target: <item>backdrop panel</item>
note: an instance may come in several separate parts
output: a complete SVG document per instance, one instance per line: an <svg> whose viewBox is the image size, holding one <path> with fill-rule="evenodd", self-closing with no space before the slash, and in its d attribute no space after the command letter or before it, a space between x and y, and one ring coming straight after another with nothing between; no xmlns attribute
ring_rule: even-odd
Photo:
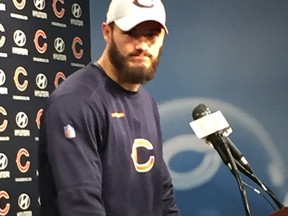
<svg viewBox="0 0 288 216"><path fill-rule="evenodd" d="M45 101L49 96L50 92L56 88L67 76L91 61L90 44L90 12L88 0L73 0L69 1L53 0L28 1L24 0L0 0L0 7L0 215L39 215L38 211L40 202L37 185L37 154L38 134L40 126L39 121Z"/></svg>

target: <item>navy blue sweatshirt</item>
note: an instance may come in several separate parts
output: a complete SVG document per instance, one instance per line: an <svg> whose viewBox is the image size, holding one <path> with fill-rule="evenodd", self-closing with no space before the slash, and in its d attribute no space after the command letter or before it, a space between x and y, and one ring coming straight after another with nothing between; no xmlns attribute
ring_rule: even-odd
<svg viewBox="0 0 288 216"><path fill-rule="evenodd" d="M41 202L41 216L154 216L176 216L180 215L176 205L170 176L163 160L161 135L158 110L155 102L145 89L141 86L138 92L131 92L124 89L112 80L98 67L91 63L68 77L51 95L45 107L41 125L39 151L39 182Z"/></svg>

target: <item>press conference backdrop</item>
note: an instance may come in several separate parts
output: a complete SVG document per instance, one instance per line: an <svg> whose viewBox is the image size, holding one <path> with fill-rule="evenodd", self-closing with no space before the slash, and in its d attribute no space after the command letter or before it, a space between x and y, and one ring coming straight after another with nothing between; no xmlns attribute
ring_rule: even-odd
<svg viewBox="0 0 288 216"><path fill-rule="evenodd" d="M199 103L203 103L213 111L220 109L234 130L230 137L246 157L253 168L256 175L279 197L280 201L287 204L288 196L287 172L288 158L287 126L288 88L288 0L243 0L239 1L223 0L164 0L167 9L169 34L165 42L164 53L156 78L146 86L154 96L159 106L163 130L165 159L171 172L176 190L177 202L184 216L221 216L225 215L241 216L246 215L236 181L226 166L222 162L215 150L205 145L203 141L197 139L189 126L192 111ZM92 60L98 58L104 46L100 25L105 19L105 14L109 1L91 0ZM269 215L274 211L275 205L263 191L249 180L242 177L250 186L260 190L261 194L256 193L248 187L246 188L252 215L261 216Z"/></svg>
<svg viewBox="0 0 288 216"><path fill-rule="evenodd" d="M82 67L91 60L90 43L90 35L89 0L39 0L35 1L17 0L0 0L0 212L1 216L11 215L24 216L39 215L39 206L40 202L37 184L38 177L37 166L38 133L41 126L39 121L45 101L53 90L70 74Z"/></svg>

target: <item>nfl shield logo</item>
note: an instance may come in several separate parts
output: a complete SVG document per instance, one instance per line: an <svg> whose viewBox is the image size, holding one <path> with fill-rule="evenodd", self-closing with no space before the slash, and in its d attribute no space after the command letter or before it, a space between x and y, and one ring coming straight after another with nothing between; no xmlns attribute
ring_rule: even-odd
<svg viewBox="0 0 288 216"><path fill-rule="evenodd" d="M68 125L64 127L64 132L65 136L67 139L71 139L76 137L76 134L75 130L72 126L68 124Z"/></svg>

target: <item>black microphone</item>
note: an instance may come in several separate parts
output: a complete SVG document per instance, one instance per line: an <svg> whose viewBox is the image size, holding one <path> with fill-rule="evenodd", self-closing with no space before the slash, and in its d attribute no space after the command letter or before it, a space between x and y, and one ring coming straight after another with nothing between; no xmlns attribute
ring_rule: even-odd
<svg viewBox="0 0 288 216"><path fill-rule="evenodd" d="M200 120L199 126L195 121L190 123L191 126L195 133L196 132L199 127L203 130L203 127L205 133L200 135L201 138L205 138L206 141L210 142L217 151L225 164L229 164L227 156L221 147L223 144L223 142L226 142L230 150L233 157L248 171L249 171L252 175L253 171L250 165L244 156L227 135L229 133L233 130L230 128L228 123L222 113L219 111L216 113L212 113L204 104L200 104L192 111L192 118L195 120ZM208 126L212 124L214 126ZM201 131L198 130L199 132L203 132ZM194 124L194 129L192 123L193 125Z"/></svg>

